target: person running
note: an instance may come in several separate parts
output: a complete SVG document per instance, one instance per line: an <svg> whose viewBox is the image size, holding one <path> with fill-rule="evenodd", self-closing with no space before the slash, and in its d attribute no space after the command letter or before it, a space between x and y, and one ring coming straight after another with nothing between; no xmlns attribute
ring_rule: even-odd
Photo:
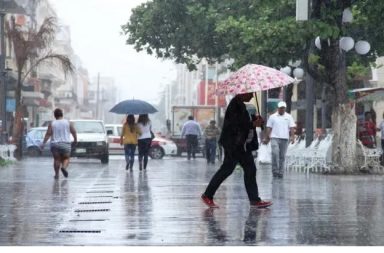
<svg viewBox="0 0 384 253"><path fill-rule="evenodd" d="M141 134L138 139L139 165L139 169L142 170L142 169L146 170L148 162L149 148L150 150L152 140L151 129L151 122L148 116L148 114L140 114L138 120L138 124L137 124L140 130Z"/></svg>
<svg viewBox="0 0 384 253"><path fill-rule="evenodd" d="M259 196L258 188L256 180L256 167L252 153L252 150L247 148L247 141L250 131L254 132L254 128L244 102L248 102L254 94L250 93L238 94L232 99L227 108L225 115L221 134L219 140L219 142L224 149L224 159L223 163L217 172L215 173L201 197L202 200L208 207L215 208L219 207L213 202L213 196L221 184L227 177L231 175L238 163L240 164L244 171L244 181L247 194L252 207L263 208L270 206L273 203L269 201L262 201Z"/></svg>
<svg viewBox="0 0 384 253"><path fill-rule="evenodd" d="M137 144L138 144L138 138L141 134L141 132L135 121L134 115L130 114L129 116L128 114L126 121L123 125L123 127L120 139L120 144L125 146L124 147L126 164L126 170L130 169L131 170L132 170L134 162L134 156Z"/></svg>
<svg viewBox="0 0 384 253"><path fill-rule="evenodd" d="M205 129L204 134L205 139L206 157L208 165L210 163L215 164L216 151L217 145L217 141L220 134L220 130L219 129L216 125L216 121L215 120L211 120L209 124Z"/></svg>
<svg viewBox="0 0 384 253"><path fill-rule="evenodd" d="M285 163L285 158L289 141L289 139L293 144L296 137L294 136L296 124L291 115L285 111L286 109L286 104L283 100L278 103L278 108L276 113L272 114L269 118L267 122L267 128L265 136L263 143L268 144L271 140L272 158L272 173L274 178L283 178L283 174Z"/></svg>
<svg viewBox="0 0 384 253"><path fill-rule="evenodd" d="M54 165L53 165L55 173L54 179L59 179L60 168L65 178L69 177L68 176L68 172L67 170L69 163L71 151L71 141L70 134L72 134L74 140L72 144L77 145L77 134L75 129L69 121L63 118L63 111L58 108L54 110L54 114L55 120L50 123L47 130L46 134L40 148L43 149L47 141L51 138L51 150L54 160Z"/></svg>
<svg viewBox="0 0 384 253"><path fill-rule="evenodd" d="M195 121L193 116L189 116L187 122L183 125L182 130L181 136L182 138L186 137L187 147L187 159L190 160L192 155L192 157L194 160L197 149L198 145L198 138L201 137L201 129L199 123Z"/></svg>

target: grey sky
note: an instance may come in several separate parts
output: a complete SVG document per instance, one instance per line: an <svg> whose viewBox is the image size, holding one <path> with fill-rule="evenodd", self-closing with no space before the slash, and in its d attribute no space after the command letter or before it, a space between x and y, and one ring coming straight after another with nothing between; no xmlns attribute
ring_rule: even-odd
<svg viewBox="0 0 384 253"><path fill-rule="evenodd" d="M162 86L175 79L176 72L172 61L163 61L147 54L143 52L137 53L132 46L124 44L126 37L120 34L121 31L120 26L128 21L132 9L147 0L49 0L54 7L62 23L71 27L72 47L80 58L84 66L89 72L91 80L99 72L104 76L114 77L116 84L121 88L121 95L119 99L122 100L134 97L138 99L146 100L154 103L158 101Z"/></svg>

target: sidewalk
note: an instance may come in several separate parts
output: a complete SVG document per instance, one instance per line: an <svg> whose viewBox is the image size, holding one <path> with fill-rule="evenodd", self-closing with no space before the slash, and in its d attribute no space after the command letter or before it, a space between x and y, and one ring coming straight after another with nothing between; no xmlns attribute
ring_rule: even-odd
<svg viewBox="0 0 384 253"><path fill-rule="evenodd" d="M68 179L53 180L52 162L50 158L29 159L6 168L0 168L0 246L9 245L199 245L262 245L266 246L283 245L384 245L384 177L375 175L346 176L288 173L284 179L272 179L269 166L259 167L257 179L259 186L260 196L264 199L272 199L275 204L268 209L250 209L243 183L243 172L237 169L218 190L215 199L220 208L216 210L207 209L202 203L199 198L218 166L206 165L206 161L202 159L191 161L181 158L158 160L150 160L148 172L139 172L136 162L133 173L125 172L123 158L116 157L106 166L95 160L73 160L69 169L70 175Z"/></svg>

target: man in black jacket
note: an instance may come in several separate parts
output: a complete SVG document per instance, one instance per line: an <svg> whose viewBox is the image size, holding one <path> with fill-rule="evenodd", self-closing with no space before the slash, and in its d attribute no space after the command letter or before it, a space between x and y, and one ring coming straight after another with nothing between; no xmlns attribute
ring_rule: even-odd
<svg viewBox="0 0 384 253"><path fill-rule="evenodd" d="M204 203L210 207L219 207L213 202L213 197L216 191L224 180L233 172L237 164L239 162L244 171L244 180L246 189L251 206L262 208L272 205L272 202L262 201L259 196L256 180L256 168L252 152L249 148L247 150L247 139L249 134L253 129L252 123L244 102L248 102L254 94L250 93L239 94L234 97L229 104L226 111L222 131L219 142L224 149L224 160L222 165L212 178L205 192L201 197Z"/></svg>

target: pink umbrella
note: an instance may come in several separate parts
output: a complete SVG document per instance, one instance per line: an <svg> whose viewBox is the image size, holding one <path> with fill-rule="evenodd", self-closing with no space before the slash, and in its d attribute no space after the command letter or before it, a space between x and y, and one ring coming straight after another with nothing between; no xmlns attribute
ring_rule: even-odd
<svg viewBox="0 0 384 253"><path fill-rule="evenodd" d="M226 94L241 94L253 92L262 91L285 86L291 83L295 82L295 79L280 71L272 68L260 65L252 64L247 64L234 73L227 79L219 84L218 93L223 95Z"/></svg>

